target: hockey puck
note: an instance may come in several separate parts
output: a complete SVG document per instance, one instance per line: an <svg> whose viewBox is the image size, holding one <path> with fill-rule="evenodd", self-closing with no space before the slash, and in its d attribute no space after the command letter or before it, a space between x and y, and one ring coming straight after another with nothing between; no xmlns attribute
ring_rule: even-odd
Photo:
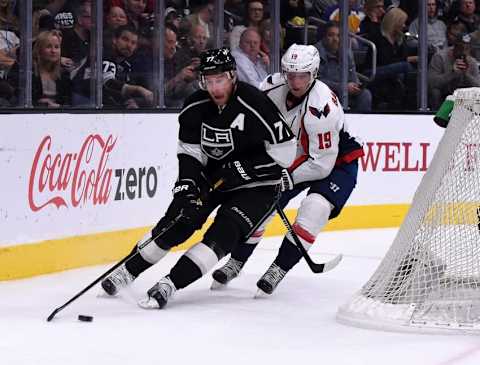
<svg viewBox="0 0 480 365"><path fill-rule="evenodd" d="M93 320L93 316L83 315L79 315L78 318L79 321L88 322L92 322Z"/></svg>

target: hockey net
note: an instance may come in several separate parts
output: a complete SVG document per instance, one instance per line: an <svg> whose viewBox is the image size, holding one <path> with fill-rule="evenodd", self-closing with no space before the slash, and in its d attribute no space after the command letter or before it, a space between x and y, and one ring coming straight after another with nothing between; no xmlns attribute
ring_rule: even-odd
<svg viewBox="0 0 480 365"><path fill-rule="evenodd" d="M450 122L438 147L428 170L424 176L414 196L411 207L385 257L373 275L357 294L338 310L337 318L340 322L356 326L398 331L454 333L459 332L480 333L480 88L458 89L455 94L455 103Z"/></svg>

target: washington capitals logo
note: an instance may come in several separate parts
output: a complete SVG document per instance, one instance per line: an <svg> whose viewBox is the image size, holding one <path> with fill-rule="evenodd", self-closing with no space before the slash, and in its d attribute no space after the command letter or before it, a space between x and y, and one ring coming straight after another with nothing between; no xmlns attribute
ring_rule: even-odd
<svg viewBox="0 0 480 365"><path fill-rule="evenodd" d="M322 116L327 117L330 112L330 108L328 104L329 103L327 103L324 108L323 111L321 111L314 107L310 106L309 105L309 109L310 113L320 119L321 119Z"/></svg>

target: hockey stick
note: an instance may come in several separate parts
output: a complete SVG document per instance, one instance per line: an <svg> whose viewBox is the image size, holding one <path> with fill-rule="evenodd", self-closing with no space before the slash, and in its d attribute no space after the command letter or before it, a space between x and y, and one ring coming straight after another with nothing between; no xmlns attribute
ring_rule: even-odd
<svg viewBox="0 0 480 365"><path fill-rule="evenodd" d="M292 226L284 212L277 202L276 205L276 209L285 226L290 234L293 238L297 247L301 253L313 273L323 273L331 270L337 266L344 256L341 254L338 255L331 260L327 262L323 263L316 263L311 259L303 245L300 241L297 235L294 231Z"/></svg>
<svg viewBox="0 0 480 365"><path fill-rule="evenodd" d="M55 316L55 315L66 307L89 290L99 282L120 266L125 263L138 253L140 250L159 237L164 234L172 228L179 220L182 216L181 212L177 217L176 217L158 234L154 237L152 237L147 240L140 245L139 245L137 250L132 252L96 279L86 287L64 304L62 306L58 307L46 318L49 323ZM212 190L214 190L223 183L222 179L215 183Z"/></svg>
<svg viewBox="0 0 480 365"><path fill-rule="evenodd" d="M480 207L477 207L477 211L476 209L477 214L478 222L477 224L479 232L480 232Z"/></svg>
<svg viewBox="0 0 480 365"><path fill-rule="evenodd" d="M96 279L86 287L61 306L56 308L47 318L47 321L50 322L55 316L59 312L81 296L103 279L120 266L128 261L139 252L139 251L157 238L161 236L171 229L178 221L182 216L182 214L180 214L172 220L161 232L154 237L152 237L147 240L140 245L139 245L137 250L132 252Z"/></svg>

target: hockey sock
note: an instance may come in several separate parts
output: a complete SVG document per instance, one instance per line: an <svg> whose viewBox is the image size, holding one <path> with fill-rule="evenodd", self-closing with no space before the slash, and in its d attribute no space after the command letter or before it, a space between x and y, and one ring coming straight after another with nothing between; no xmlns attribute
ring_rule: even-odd
<svg viewBox="0 0 480 365"><path fill-rule="evenodd" d="M153 264L148 262L139 254L135 254L125 263L125 267L130 274L131 274L135 277L137 277L143 272L152 266L153 266ZM133 254L133 252L137 252L137 246L135 246L132 251Z"/></svg>
<svg viewBox="0 0 480 365"><path fill-rule="evenodd" d="M177 290L184 288L192 283L202 277L202 272L198 266L189 258L187 256L183 255L171 270L169 276L175 286Z"/></svg>
<svg viewBox="0 0 480 365"><path fill-rule="evenodd" d="M237 247L231 252L231 257L243 263L245 263L249 258L250 257L257 246L257 244L251 244L241 243L237 245Z"/></svg>
<svg viewBox="0 0 480 365"><path fill-rule="evenodd" d="M277 256L274 262L283 270L288 271L292 268L298 263L302 256L298 248L286 237L285 237L282 243Z"/></svg>

